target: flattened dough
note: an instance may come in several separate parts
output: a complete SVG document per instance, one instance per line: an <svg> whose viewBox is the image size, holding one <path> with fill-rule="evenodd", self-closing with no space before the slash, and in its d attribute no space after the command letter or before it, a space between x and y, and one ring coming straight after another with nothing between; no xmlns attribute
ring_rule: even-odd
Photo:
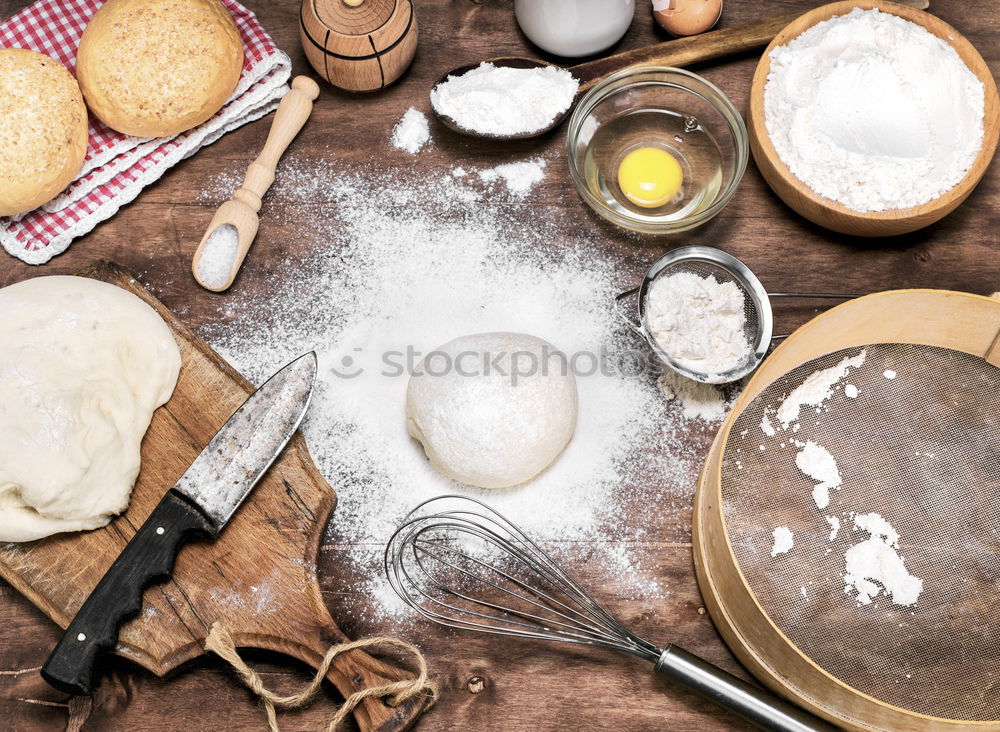
<svg viewBox="0 0 1000 732"><path fill-rule="evenodd" d="M564 449L575 431L578 407L576 382L564 354L544 340L527 334L498 332L469 335L451 341L430 352L415 370L408 384L406 412L409 435L420 441L432 466L442 473L466 484L487 488L504 488L524 483L548 467Z"/></svg>
<svg viewBox="0 0 1000 732"><path fill-rule="evenodd" d="M136 296L116 286L86 278L67 276L38 277L0 289L0 541L30 541L61 532L97 529L126 508L140 465L140 444L155 409L170 398L180 369L180 352L168 327L153 309Z"/></svg>

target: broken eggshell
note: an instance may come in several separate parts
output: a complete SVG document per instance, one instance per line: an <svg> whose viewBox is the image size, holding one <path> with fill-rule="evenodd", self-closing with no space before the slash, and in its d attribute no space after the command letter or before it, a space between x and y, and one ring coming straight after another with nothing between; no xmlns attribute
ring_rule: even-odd
<svg viewBox="0 0 1000 732"><path fill-rule="evenodd" d="M653 15L659 25L674 36L688 36L702 33L712 28L720 18L723 6L723 0L652 0Z"/></svg>

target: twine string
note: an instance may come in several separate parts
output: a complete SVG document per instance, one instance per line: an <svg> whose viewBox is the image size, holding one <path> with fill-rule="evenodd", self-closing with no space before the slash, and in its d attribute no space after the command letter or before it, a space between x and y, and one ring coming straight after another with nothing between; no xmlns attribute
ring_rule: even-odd
<svg viewBox="0 0 1000 732"><path fill-rule="evenodd" d="M93 700L91 696L72 696L68 702L68 713L67 724L65 732L82 732L83 726L89 717L93 706Z"/></svg>
<svg viewBox="0 0 1000 732"><path fill-rule="evenodd" d="M359 690L349 695L324 727L324 732L334 732L339 725L344 722L359 704L371 697L387 697L391 706L396 706L418 695L424 695L423 707L428 709L437 699L437 689L435 684L428 680L427 664L423 655L415 646L392 637L374 637L331 646L326 653L313 678L299 693L286 696L279 695L265 687L260 676L244 662L238 653L230 635L220 623L214 623L205 642L206 650L213 652L230 664L253 693L259 697L264 708L268 723L269 732L279 732L276 710L300 708L309 704L320 690L322 683L335 659L339 656L352 650L389 646L405 651L414 658L418 671L415 677Z"/></svg>

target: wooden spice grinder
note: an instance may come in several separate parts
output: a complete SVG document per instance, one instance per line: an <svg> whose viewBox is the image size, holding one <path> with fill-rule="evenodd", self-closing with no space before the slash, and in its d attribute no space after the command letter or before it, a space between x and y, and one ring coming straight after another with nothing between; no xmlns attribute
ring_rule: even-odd
<svg viewBox="0 0 1000 732"><path fill-rule="evenodd" d="M300 39L308 60L317 72L333 85L351 91L376 91L396 81L410 65L417 47L417 26L411 0L303 0L300 13Z"/></svg>

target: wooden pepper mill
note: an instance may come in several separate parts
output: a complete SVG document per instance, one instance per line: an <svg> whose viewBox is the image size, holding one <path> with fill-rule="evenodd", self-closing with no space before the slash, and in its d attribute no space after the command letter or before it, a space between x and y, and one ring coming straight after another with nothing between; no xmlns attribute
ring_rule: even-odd
<svg viewBox="0 0 1000 732"><path fill-rule="evenodd" d="M304 0L301 9L300 37L306 55L315 70L334 86L353 91L376 91L392 83L402 75L413 59L417 44L417 26L411 0Z"/></svg>

